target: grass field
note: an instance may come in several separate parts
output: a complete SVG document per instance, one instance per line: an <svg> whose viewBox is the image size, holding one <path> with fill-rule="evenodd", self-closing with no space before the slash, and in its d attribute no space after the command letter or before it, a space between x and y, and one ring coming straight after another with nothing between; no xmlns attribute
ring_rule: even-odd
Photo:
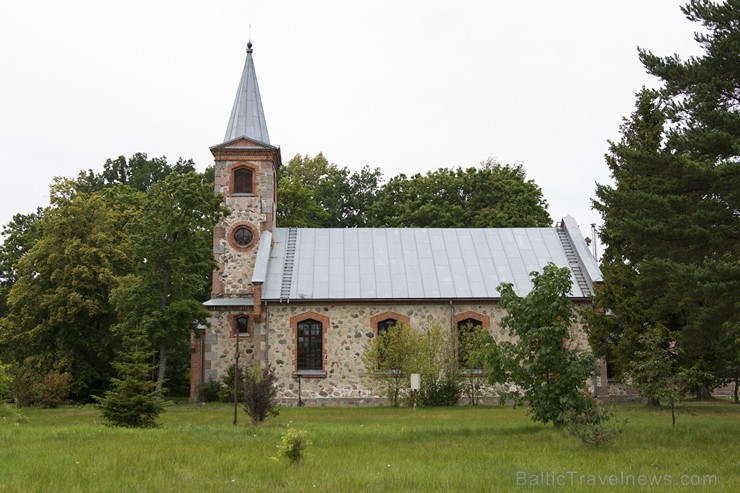
<svg viewBox="0 0 740 493"><path fill-rule="evenodd" d="M115 429L103 425L94 406L72 407L55 410L24 410L28 421L16 425L11 419L0 420L0 492L98 492L166 492L170 491L221 492L290 491L304 492L413 491L528 491L532 490L603 491L740 491L740 406L725 402L689 403L688 413L680 414L675 428L671 428L669 411L647 409L640 405L623 405L616 408L617 415L630 421L615 445L595 450L560 430L530 422L525 409L474 407L411 409L373 408L283 408L280 415L257 428L250 426L244 412L240 410L238 426L232 426L232 408L226 405L172 405L162 417L162 427L152 430ZM309 430L311 442L303 462L295 467L275 458L280 437L289 426Z"/></svg>

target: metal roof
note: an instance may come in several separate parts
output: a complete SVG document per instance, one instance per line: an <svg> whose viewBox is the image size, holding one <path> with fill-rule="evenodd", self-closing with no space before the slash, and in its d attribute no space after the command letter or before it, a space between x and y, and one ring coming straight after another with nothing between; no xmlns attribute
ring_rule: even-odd
<svg viewBox="0 0 740 493"><path fill-rule="evenodd" d="M497 299L500 295L497 286L503 282L511 282L517 294L524 297L532 288L529 272L542 270L548 262L571 269L573 284L572 296L576 298L590 297L594 279L591 265L579 258L583 251L589 252L581 234L558 235L564 230L575 225L573 221L558 228L476 228L442 229L408 228L340 229L276 228L273 232L262 296L264 300L298 301L305 300L405 300L442 299ZM295 247L287 242L290 231L295 237ZM582 241L584 249L574 248L573 241ZM586 282L576 279L581 273L586 274ZM267 246L261 242L260 250Z"/></svg>
<svg viewBox="0 0 740 493"><path fill-rule="evenodd" d="M252 45L251 40L247 46L247 55L224 139L224 143L242 137L246 137L266 144L270 143L263 109L252 56Z"/></svg>
<svg viewBox="0 0 740 493"><path fill-rule="evenodd" d="M238 298L215 298L207 301L203 303L203 305L210 308L223 307L254 306L254 301L253 297L240 297Z"/></svg>

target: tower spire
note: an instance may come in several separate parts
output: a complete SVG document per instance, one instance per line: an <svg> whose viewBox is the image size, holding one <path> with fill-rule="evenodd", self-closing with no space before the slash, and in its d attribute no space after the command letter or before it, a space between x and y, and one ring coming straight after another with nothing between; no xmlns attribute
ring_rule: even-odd
<svg viewBox="0 0 740 493"><path fill-rule="evenodd" d="M225 142L241 137L245 137L269 145L269 138L252 56L252 43L250 39L247 45L247 54L242 74L224 139Z"/></svg>

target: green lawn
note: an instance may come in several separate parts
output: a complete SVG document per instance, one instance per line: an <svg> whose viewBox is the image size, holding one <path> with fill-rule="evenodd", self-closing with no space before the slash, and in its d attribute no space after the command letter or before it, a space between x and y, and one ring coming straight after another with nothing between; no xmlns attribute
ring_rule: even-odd
<svg viewBox="0 0 740 493"><path fill-rule="evenodd" d="M24 411L29 420L20 424L0 419L0 492L177 491L210 492L296 491L345 492L370 491L510 491L533 490L604 491L663 491L704 489L719 492L740 491L740 406L725 402L689 403L687 413L679 414L676 427L671 429L669 411L649 410L640 405L623 405L615 408L619 416L630 420L615 446L599 449L590 448L562 431L530 422L525 410L499 407L403 409L377 408L286 408L258 429L248 425L246 415L240 409L239 426L232 426L232 408L225 405L174 405L163 415L161 428L150 430L125 430L103 426L94 406ZM288 426L307 429L312 441L303 463L294 467L274 458L279 438ZM649 480L661 482L662 486L639 485Z"/></svg>

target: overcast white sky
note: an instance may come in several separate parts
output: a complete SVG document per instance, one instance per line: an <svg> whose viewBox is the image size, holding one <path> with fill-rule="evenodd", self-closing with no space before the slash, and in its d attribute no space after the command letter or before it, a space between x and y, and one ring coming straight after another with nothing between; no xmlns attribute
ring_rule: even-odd
<svg viewBox="0 0 740 493"><path fill-rule="evenodd" d="M256 69L272 144L281 146L284 162L298 153L314 155L321 150L331 162L356 170L365 165L381 168L386 178L449 166L472 166L492 155L504 163L523 163L526 173L542 187L553 219L573 214L586 237L599 216L589 208L595 182L609 181L603 157L609 139L617 139L621 118L632 111L635 93L644 84L655 86L637 59L638 45L660 54L699 54L691 34L700 27L685 19L676 0L388 1L139 1L27 1L2 2L0 21L0 224L6 224L16 212L26 213L48 204L48 188L54 176L76 176L81 169L101 170L106 158L142 152L174 161L179 157L194 158L200 170L213 161L208 148L222 141L244 60L250 23Z"/></svg>

